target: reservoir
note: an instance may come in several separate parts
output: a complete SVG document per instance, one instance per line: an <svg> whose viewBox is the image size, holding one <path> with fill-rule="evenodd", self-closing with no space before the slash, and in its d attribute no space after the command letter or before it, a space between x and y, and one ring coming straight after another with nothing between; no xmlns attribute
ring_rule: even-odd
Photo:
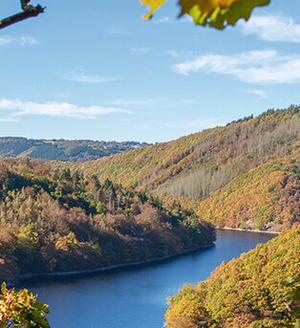
<svg viewBox="0 0 300 328"><path fill-rule="evenodd" d="M143 265L111 270L84 277L44 278L39 281L25 281L17 288L27 288L31 292L39 295L38 300L48 304L51 314L47 317L52 328L159 328L163 326L164 320L164 314L167 308L166 300L168 296L173 296L186 283L196 283L207 278L212 271L223 261L227 262L243 253L253 249L259 243L265 243L276 235L269 234L217 230L217 240L214 247L186 254L166 260Z"/></svg>

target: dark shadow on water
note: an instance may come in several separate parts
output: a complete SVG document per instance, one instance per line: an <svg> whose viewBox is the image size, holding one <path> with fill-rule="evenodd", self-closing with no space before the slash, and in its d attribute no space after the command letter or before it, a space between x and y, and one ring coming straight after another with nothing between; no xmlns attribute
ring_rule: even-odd
<svg viewBox="0 0 300 328"><path fill-rule="evenodd" d="M122 274L136 273L142 271L160 269L174 265L182 262L182 266L188 261L198 260L206 262L211 260L214 257L220 257L220 261L216 265L220 264L223 260L228 261L234 257L238 257L242 252L246 252L254 247L259 243L265 243L276 236L276 235L258 233L223 230L217 230L217 240L215 244L206 247L188 251L181 254L172 255L171 257L151 260L146 262L128 263L118 266L110 268L100 268L99 271L79 272L62 275L57 274L49 275L39 275L20 279L16 286L18 288L24 288L24 286L33 286L37 287L46 286L51 286L59 284L70 284L96 277L116 277Z"/></svg>
<svg viewBox="0 0 300 328"><path fill-rule="evenodd" d="M47 286L51 286L56 285L60 283L67 284L77 283L78 281L83 280L89 279L95 277L103 277L107 276L111 277L126 273L135 273L146 269L160 267L176 262L181 259L191 258L192 256L198 257L200 253L204 253L216 247L214 243L213 245L205 246L197 249L185 251L184 253L171 255L170 257L164 258L160 258L151 260L144 262L130 263L122 264L118 267L106 268L100 268L99 271L91 272L79 272L61 275L60 274L46 275L43 274L32 277L28 277L22 278L15 284L16 288L24 288L24 286L33 285L36 287Z"/></svg>
<svg viewBox="0 0 300 328"><path fill-rule="evenodd" d="M175 295L185 283L196 283L207 278L212 271L223 261L229 262L233 257L237 257L242 253L254 248L259 243L265 243L275 236L271 235L230 231L217 231L217 240L214 247L198 250L155 262L141 263L137 265L125 266L98 272L81 273L75 276L41 276L23 280L17 287L27 288L32 292L39 295L38 299L49 305L50 311L49 321L52 328L162 328L164 320L164 314L167 308L166 299L170 296Z"/></svg>

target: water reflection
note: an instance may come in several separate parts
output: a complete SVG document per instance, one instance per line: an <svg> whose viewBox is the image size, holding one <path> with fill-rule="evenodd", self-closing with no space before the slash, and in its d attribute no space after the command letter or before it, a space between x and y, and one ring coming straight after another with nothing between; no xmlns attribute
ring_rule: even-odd
<svg viewBox="0 0 300 328"><path fill-rule="evenodd" d="M71 277L60 279L49 278L32 282L22 282L31 292L39 294L39 299L50 305L51 314L49 320L52 328L158 328L163 326L163 316L167 307L166 302L167 297L175 294L184 283L195 283L206 278L222 261L228 261L253 248L259 243L264 243L275 236L272 235L236 232L228 231L217 231L217 241L215 247L187 254L161 262L143 265L138 267L131 267L113 270L86 277Z"/></svg>

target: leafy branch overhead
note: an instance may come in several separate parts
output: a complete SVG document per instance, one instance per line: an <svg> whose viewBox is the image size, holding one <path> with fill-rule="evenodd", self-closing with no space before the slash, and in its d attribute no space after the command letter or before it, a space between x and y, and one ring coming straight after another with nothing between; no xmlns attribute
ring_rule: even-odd
<svg viewBox="0 0 300 328"><path fill-rule="evenodd" d="M249 19L252 12L255 7L264 6L268 5L271 0L178 0L178 3L181 8L180 17L186 14L190 15L193 19L195 24L205 26L207 25L219 29L223 29L229 25L235 25L238 20L242 18L247 21ZM28 5L31 0L20 0L21 2L22 12L15 14L0 21L0 29L4 28L15 23L31 17L34 17L44 12L44 8L39 5L36 6ZM156 10L164 4L168 0L139 0L142 4L149 7L150 12L143 17L146 19L150 19Z"/></svg>
<svg viewBox="0 0 300 328"><path fill-rule="evenodd" d="M186 14L190 15L193 19L196 25L208 26L223 30L227 25L235 25L238 20L242 18L247 21L249 19L252 12L255 7L264 6L268 5L271 0L178 0L178 4L180 5L181 9L179 16L180 17ZM150 12L143 17L146 19L150 19L156 10L164 4L168 0L141 0L142 5L149 6Z"/></svg>
<svg viewBox="0 0 300 328"><path fill-rule="evenodd" d="M29 5L30 0L21 0L21 7L23 11L21 11L21 12L6 18L2 20L0 20L0 29L4 28L13 24L24 20L31 17L35 17L44 12L44 8L39 5L35 6Z"/></svg>

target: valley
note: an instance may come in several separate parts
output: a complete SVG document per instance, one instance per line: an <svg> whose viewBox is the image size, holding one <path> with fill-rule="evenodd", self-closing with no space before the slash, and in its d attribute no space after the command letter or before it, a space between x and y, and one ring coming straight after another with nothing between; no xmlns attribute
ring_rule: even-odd
<svg viewBox="0 0 300 328"><path fill-rule="evenodd" d="M260 244L252 251L227 263L225 253L217 265L221 264L208 278L199 284L183 287L176 295L169 298L169 307L166 313L166 326L171 328L192 327L202 327L199 321L208 327L237 328L277 327L285 323L290 315L285 306L290 288L283 287L283 280L288 277L296 277L299 271L300 171L300 107L292 106L284 110L270 110L256 117L249 117L166 143L150 145L91 161L79 162L23 158L19 159L7 158L0 161L1 200L0 205L0 279L8 281L27 276L42 274L41 279L46 279L45 274L65 273L67 278L72 271L82 275L90 274L96 269L115 267L165 258L211 245L215 242L215 227L226 229L252 231L252 238L271 239L276 232L282 233L264 246ZM242 235L248 232L232 232L218 231L218 236ZM255 231L269 232L258 237Z"/></svg>

